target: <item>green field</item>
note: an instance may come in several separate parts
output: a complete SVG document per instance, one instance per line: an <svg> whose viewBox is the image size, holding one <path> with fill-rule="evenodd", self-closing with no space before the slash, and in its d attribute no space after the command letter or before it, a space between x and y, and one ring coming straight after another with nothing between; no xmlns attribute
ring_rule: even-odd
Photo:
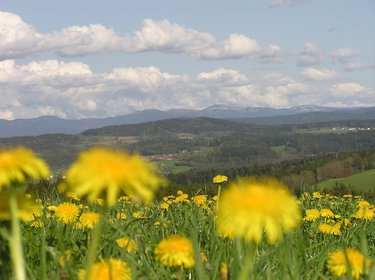
<svg viewBox="0 0 375 280"><path fill-rule="evenodd" d="M320 183L316 185L317 189L322 190L329 190L333 188L338 185L344 185L349 186L354 189L358 191L370 191L375 189L375 169L371 169L373 170L368 170L348 177L331 179L321 182Z"/></svg>

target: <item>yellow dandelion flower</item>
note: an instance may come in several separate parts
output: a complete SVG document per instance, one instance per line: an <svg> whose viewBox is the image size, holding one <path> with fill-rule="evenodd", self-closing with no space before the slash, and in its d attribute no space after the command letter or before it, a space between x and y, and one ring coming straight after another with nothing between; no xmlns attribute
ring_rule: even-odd
<svg viewBox="0 0 375 280"><path fill-rule="evenodd" d="M77 205L70 203L66 202L61 204L60 204L56 207L55 211L55 215L58 220L66 224L70 224L75 222L79 214L79 209Z"/></svg>
<svg viewBox="0 0 375 280"><path fill-rule="evenodd" d="M70 249L66 250L62 253L61 254L58 258L58 262L60 266L61 267L65 267L66 262L68 262L71 258L72 253Z"/></svg>
<svg viewBox="0 0 375 280"><path fill-rule="evenodd" d="M128 196L124 195L118 198L119 203L120 202L122 201L126 202L130 200L130 198Z"/></svg>
<svg viewBox="0 0 375 280"><path fill-rule="evenodd" d="M89 271L88 277L85 270L80 270L78 276L79 280L98 280L96 279L105 280L131 280L132 278L131 274L131 270L127 263L117 259L110 258L108 261L103 260L92 265Z"/></svg>
<svg viewBox="0 0 375 280"><path fill-rule="evenodd" d="M79 221L83 226L84 227L89 229L93 229L98 222L100 218L100 216L98 213L92 212L85 212L80 216Z"/></svg>
<svg viewBox="0 0 375 280"><path fill-rule="evenodd" d="M225 279L223 280L229 279L229 274L228 263L226 262L222 262L220 265L220 273L221 279Z"/></svg>
<svg viewBox="0 0 375 280"><path fill-rule="evenodd" d="M324 195L322 195L318 192L313 192L313 196L312 194L313 198L320 199L324 197Z"/></svg>
<svg viewBox="0 0 375 280"><path fill-rule="evenodd" d="M193 247L192 243L188 238L180 236L170 236L160 242L156 248L155 251L156 258L165 266L177 266L181 267L190 268L195 265Z"/></svg>
<svg viewBox="0 0 375 280"><path fill-rule="evenodd" d="M371 204L367 201L363 200L359 200L357 204L359 208L367 208L371 206Z"/></svg>
<svg viewBox="0 0 375 280"><path fill-rule="evenodd" d="M278 241L282 236L283 232L288 232L295 228L299 225L301 218L300 210L297 201L281 183L275 180L269 179L262 179L256 180L249 178L231 184L221 197L218 212L218 231L225 236L242 236L248 241L253 241L260 243L264 233L266 233L268 242L272 244Z"/></svg>
<svg viewBox="0 0 375 280"><path fill-rule="evenodd" d="M337 223L331 227L331 234L336 235L341 235L341 223L337 222L339 223Z"/></svg>
<svg viewBox="0 0 375 280"><path fill-rule="evenodd" d="M178 204L184 202L188 202L189 204L188 195L186 194L182 194L178 196L173 200L173 203Z"/></svg>
<svg viewBox="0 0 375 280"><path fill-rule="evenodd" d="M41 216L42 216L42 207L41 205L37 206L39 204L37 204L35 209L31 210L23 209L18 210L20 211L19 216L24 222L32 222L36 221L36 217L37 218Z"/></svg>
<svg viewBox="0 0 375 280"><path fill-rule="evenodd" d="M352 215L353 218L360 219L369 220L373 219L375 214L374 213L374 209L372 208L360 208L356 213Z"/></svg>
<svg viewBox="0 0 375 280"><path fill-rule="evenodd" d="M208 259L207 255L203 252L200 253L200 258L202 263L207 263Z"/></svg>
<svg viewBox="0 0 375 280"><path fill-rule="evenodd" d="M321 209L320 214L322 217L334 217L334 216L333 212L329 209L327 208L323 208L325 209Z"/></svg>
<svg viewBox="0 0 375 280"><path fill-rule="evenodd" d="M343 198L349 198L349 199L353 198L353 195L349 194L345 194L347 195L343 195Z"/></svg>
<svg viewBox="0 0 375 280"><path fill-rule="evenodd" d="M162 203L161 203L159 207L162 209L167 210L168 210L169 206L169 204L165 202L164 202Z"/></svg>
<svg viewBox="0 0 375 280"><path fill-rule="evenodd" d="M307 209L306 212L306 217L305 215L304 220L312 222L319 218L320 216L320 211L316 209Z"/></svg>
<svg viewBox="0 0 375 280"><path fill-rule="evenodd" d="M142 218L143 215L141 211L136 211L132 213L133 218Z"/></svg>
<svg viewBox="0 0 375 280"><path fill-rule="evenodd" d="M16 198L18 209L18 214L19 218L25 222L30 222L34 221L36 217L40 217L42 214L42 206L34 201L31 197L24 194L16 194ZM0 196L0 221L11 220L10 197L8 193L2 193Z"/></svg>
<svg viewBox="0 0 375 280"><path fill-rule="evenodd" d="M332 225L325 223L323 223L318 226L318 231L325 234L341 235L341 223L336 223L336 224L332 226Z"/></svg>
<svg viewBox="0 0 375 280"><path fill-rule="evenodd" d="M368 272L372 262L370 259L364 257L360 251L354 248L348 248L346 249L340 249L330 254L329 255L327 263L327 267L331 273L335 276L340 277L346 275L348 272L348 266L350 267L352 278L359 279L361 275L366 275Z"/></svg>
<svg viewBox="0 0 375 280"><path fill-rule="evenodd" d="M44 223L43 222L38 220L35 220L31 222L30 226L36 228L40 228L44 226Z"/></svg>
<svg viewBox="0 0 375 280"><path fill-rule="evenodd" d="M150 202L152 200L154 193L160 185L165 183L164 179L155 173L156 169L153 165L141 159L141 157L136 155L130 155L124 152L100 148L94 148L80 154L79 158L68 170L66 176L66 183L60 186L62 190L75 191L78 197L87 196L90 201L94 201L97 198L104 192L106 192L106 201L108 205L114 205L121 191L133 198L140 199L146 202Z"/></svg>
<svg viewBox="0 0 375 280"><path fill-rule="evenodd" d="M123 212L120 212L116 214L116 218L119 220L123 220L127 219L127 214Z"/></svg>
<svg viewBox="0 0 375 280"><path fill-rule="evenodd" d="M47 207L48 210L52 212L55 212L57 207L53 205L51 205Z"/></svg>
<svg viewBox="0 0 375 280"><path fill-rule="evenodd" d="M197 195L191 198L191 199L196 205L201 206L205 205L205 204L207 201L207 196L205 195Z"/></svg>
<svg viewBox="0 0 375 280"><path fill-rule="evenodd" d="M130 253L136 251L138 247L136 242L135 240L128 237L123 237L116 240L117 245L121 248L126 249L127 252Z"/></svg>
<svg viewBox="0 0 375 280"><path fill-rule="evenodd" d="M155 223L154 221L154 226L157 227L159 227L161 223L159 222L161 221L156 221Z"/></svg>
<svg viewBox="0 0 375 280"><path fill-rule="evenodd" d="M179 190L177 191L177 195L179 195L179 196L184 194L183 191Z"/></svg>
<svg viewBox="0 0 375 280"><path fill-rule="evenodd" d="M343 222L341 223L345 225L343 226L349 226L350 224L350 220L346 218L345 218L340 222Z"/></svg>
<svg viewBox="0 0 375 280"><path fill-rule="evenodd" d="M331 225L324 223L320 224L318 227L318 231L325 234L330 234L331 232Z"/></svg>
<svg viewBox="0 0 375 280"><path fill-rule="evenodd" d="M213 183L218 184L220 184L228 181L228 177L224 175L217 175L212 179Z"/></svg>
<svg viewBox="0 0 375 280"><path fill-rule="evenodd" d="M9 187L13 182L21 184L25 182L29 178L48 177L50 173L49 169L47 165L43 160L36 156L34 154L31 150L21 147L10 149L0 149L0 192L3 187Z"/></svg>

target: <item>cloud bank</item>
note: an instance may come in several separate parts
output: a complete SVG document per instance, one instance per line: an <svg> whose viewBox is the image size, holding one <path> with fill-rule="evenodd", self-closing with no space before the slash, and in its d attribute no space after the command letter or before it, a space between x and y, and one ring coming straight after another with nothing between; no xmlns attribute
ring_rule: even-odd
<svg viewBox="0 0 375 280"><path fill-rule="evenodd" d="M164 110L175 108L190 108L194 109L208 107L214 104L226 104L234 106L273 107L288 107L297 105L310 104L312 99L317 104L321 104L337 106L364 105L369 106L375 104L375 90L356 83L337 83L327 85L326 90L319 90L310 84L298 81L288 76L277 73L272 73L256 79L233 69L221 68L208 72L202 72L194 76L164 72L155 66L143 67L115 68L108 72L94 73L87 64L79 62L64 62L56 60L48 60L19 65L13 60L0 61L0 84L1 92L0 117L5 119L34 117L42 115L54 115L66 118L77 118L115 116L149 108L155 108ZM333 70L308 68L302 72L308 79L317 80L327 80L337 76ZM367 100L374 100L374 104L370 104Z"/></svg>
<svg viewBox="0 0 375 280"><path fill-rule="evenodd" d="M145 19L140 29L131 34L120 34L100 24L93 24L82 26L70 26L51 33L40 33L31 26L23 21L18 15L6 12L0 12L0 60L20 58L32 55L51 52L63 57L85 56L91 54L120 52L131 53L156 51L166 53L186 54L196 59L208 60L217 59L236 59L246 57L255 57L261 63L265 57L268 62L273 61L279 61L282 52L280 47L275 45L263 46L256 40L241 34L230 34L226 40L219 41L210 33L198 31L166 20Z"/></svg>

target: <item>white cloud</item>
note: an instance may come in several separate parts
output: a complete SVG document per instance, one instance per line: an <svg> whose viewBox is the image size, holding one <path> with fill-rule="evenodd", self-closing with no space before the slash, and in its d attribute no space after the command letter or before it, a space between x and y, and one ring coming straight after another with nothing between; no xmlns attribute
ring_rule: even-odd
<svg viewBox="0 0 375 280"><path fill-rule="evenodd" d="M8 110L4 111L0 111L0 119L8 120L12 120L14 119L14 115L13 112L12 112Z"/></svg>
<svg viewBox="0 0 375 280"><path fill-rule="evenodd" d="M374 90L355 83L337 83L328 88L315 88L293 78L279 73L274 73L261 77L250 77L234 69L221 68L208 72L201 72L195 76L167 73L154 66L131 68L115 68L108 72L98 73L91 71L88 65L78 62L65 62L54 60L34 61L20 66L11 60L0 62L0 118L27 118L42 115L55 115L66 118L76 118L114 116L149 108L163 109L182 108L198 109L208 107L214 104L225 104L236 106L286 107L313 103L319 105L338 102L350 104L365 103L369 106L375 102Z"/></svg>
<svg viewBox="0 0 375 280"><path fill-rule="evenodd" d="M270 6L272 7L276 7L291 6L304 3L310 1L308 0L271 0L270 2Z"/></svg>
<svg viewBox="0 0 375 280"><path fill-rule="evenodd" d="M298 53L297 61L297 65L300 66L307 66L319 64L323 63L325 59L325 55L324 51L320 49L314 44L310 42L306 42L304 45L303 50Z"/></svg>
<svg viewBox="0 0 375 280"><path fill-rule="evenodd" d="M0 12L0 60L4 59L11 58L23 57L25 53L30 54L36 53L40 50L38 45L43 37L43 35L39 33L31 26L23 22L21 18L17 15L11 13L5 12Z"/></svg>
<svg viewBox="0 0 375 280"><path fill-rule="evenodd" d="M360 71L371 68L371 65L367 65L363 63L351 63L347 64L344 68L344 70L349 72L356 71Z"/></svg>
<svg viewBox="0 0 375 280"><path fill-rule="evenodd" d="M302 71L301 74L304 78L309 80L318 82L329 81L337 78L339 75L336 71L327 69L325 68L320 69L309 67Z"/></svg>
<svg viewBox="0 0 375 280"><path fill-rule="evenodd" d="M271 45L267 47L263 47L254 39L241 34L230 34L226 40L218 41L212 34L195 30L166 20L159 20L145 19L141 28L132 34L120 34L100 24L94 24L83 26L71 26L55 32L42 34L37 32L33 27L26 23L17 15L10 13L0 12L0 60L24 57L34 54L49 52L65 57L82 56L99 53L123 52L127 53L156 51L161 52L186 54L197 59L235 59L250 56L266 57L270 63L281 55L281 49L276 45Z"/></svg>
<svg viewBox="0 0 375 280"><path fill-rule="evenodd" d="M271 44L267 47L262 49L261 51L257 53L255 57L256 61L257 61L263 64L274 63L280 63L283 61L284 57L284 55L281 48L279 46Z"/></svg>
<svg viewBox="0 0 375 280"><path fill-rule="evenodd" d="M333 95L338 96L344 97L357 96L361 94L367 95L370 92L365 87L357 83L338 83L331 86L330 89Z"/></svg>
<svg viewBox="0 0 375 280"><path fill-rule="evenodd" d="M218 85L222 84L229 85L242 85L248 83L249 83L249 78L235 70L229 69L221 68L211 72L203 72L199 74L198 73L197 80L200 81L210 83L214 83Z"/></svg>
<svg viewBox="0 0 375 280"><path fill-rule="evenodd" d="M351 49L352 48L340 48L331 53L332 59L341 63L344 63L348 61L351 57L359 55L360 53L359 51Z"/></svg>

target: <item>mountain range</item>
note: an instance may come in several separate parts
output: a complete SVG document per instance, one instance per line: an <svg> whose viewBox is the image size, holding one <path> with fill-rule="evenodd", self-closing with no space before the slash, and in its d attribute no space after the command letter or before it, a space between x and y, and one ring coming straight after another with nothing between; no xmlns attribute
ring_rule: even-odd
<svg viewBox="0 0 375 280"><path fill-rule="evenodd" d="M77 134L89 129L93 129L108 126L128 124L134 124L167 119L183 117L189 118L200 117L206 117L222 119L229 119L240 122L259 124L295 124L319 122L349 120L366 120L375 119L375 107L362 108L364 107L344 108L326 107L310 105L279 109L263 107L236 107L224 105L215 105L201 110L179 109L173 109L165 111L153 109L149 109L135 112L131 114L104 118L70 119L64 119L54 116L45 116L29 119L0 120L0 138L18 136L34 136L46 134L62 133L67 134Z"/></svg>

